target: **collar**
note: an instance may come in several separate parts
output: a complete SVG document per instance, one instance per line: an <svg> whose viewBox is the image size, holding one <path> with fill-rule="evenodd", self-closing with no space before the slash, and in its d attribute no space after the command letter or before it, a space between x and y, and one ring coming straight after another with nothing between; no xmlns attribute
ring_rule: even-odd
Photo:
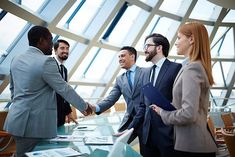
<svg viewBox="0 0 235 157"><path fill-rule="evenodd" d="M157 63L156 62L157 67L161 68L161 67L166 59L166 57L161 58Z"/></svg>
<svg viewBox="0 0 235 157"><path fill-rule="evenodd" d="M136 68L137 68L136 64L133 64L130 69L127 70L130 70L128 71L135 72Z"/></svg>
<svg viewBox="0 0 235 157"><path fill-rule="evenodd" d="M182 66L184 66L189 63L190 59L187 57L182 61L181 65L182 63Z"/></svg>
<svg viewBox="0 0 235 157"><path fill-rule="evenodd" d="M38 51L42 54L45 55L39 48L33 46L29 46L29 48L34 49Z"/></svg>
<svg viewBox="0 0 235 157"><path fill-rule="evenodd" d="M62 65L60 64L64 65L64 63L59 61L57 58L57 56L54 57L58 64L58 65Z"/></svg>

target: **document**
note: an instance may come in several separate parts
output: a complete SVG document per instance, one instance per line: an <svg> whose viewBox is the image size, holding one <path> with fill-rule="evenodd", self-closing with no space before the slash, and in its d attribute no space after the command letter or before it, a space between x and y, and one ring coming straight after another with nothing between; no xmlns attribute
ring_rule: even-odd
<svg viewBox="0 0 235 157"><path fill-rule="evenodd" d="M84 143L90 145L111 145L115 142L114 141L112 136L88 136L90 137L85 137L84 139Z"/></svg>
<svg viewBox="0 0 235 157"><path fill-rule="evenodd" d="M155 104L165 110L170 111L176 110L174 106L161 94L157 88L152 85L152 83L149 83L147 84L142 87L142 91L144 95L148 98L151 103Z"/></svg>
<svg viewBox="0 0 235 157"><path fill-rule="evenodd" d="M77 136L73 135L57 135L57 137L50 139L49 140L49 141L54 142L82 142L84 137L85 136L79 136L75 135Z"/></svg>
<svg viewBox="0 0 235 157"><path fill-rule="evenodd" d="M65 157L80 156L83 154L71 148L67 147L66 148L62 148L50 149L40 151L36 151L25 153L28 157Z"/></svg>

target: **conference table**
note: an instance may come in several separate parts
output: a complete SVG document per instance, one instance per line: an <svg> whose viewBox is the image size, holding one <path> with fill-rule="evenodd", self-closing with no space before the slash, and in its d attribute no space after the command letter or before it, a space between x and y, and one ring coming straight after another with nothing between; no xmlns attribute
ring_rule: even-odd
<svg viewBox="0 0 235 157"><path fill-rule="evenodd" d="M114 137L113 134L117 133L118 128L121 121L124 115L124 112L115 112L113 113L106 113L99 115L93 115L77 119L78 123L78 124L73 123L67 124L58 128L57 134L60 135L71 135L75 133L76 131L76 135L90 137L88 136L112 136L115 143L115 141L117 137ZM56 148L60 148L69 147L84 154L83 156L88 156L93 153L96 149L99 149L109 151L112 147L114 145L93 145L85 144L84 141L68 142L62 142L45 140L41 142L35 147L34 151L50 149ZM92 130L78 130L74 131L74 128L78 126L87 126L87 128L88 128L92 126L95 128Z"/></svg>

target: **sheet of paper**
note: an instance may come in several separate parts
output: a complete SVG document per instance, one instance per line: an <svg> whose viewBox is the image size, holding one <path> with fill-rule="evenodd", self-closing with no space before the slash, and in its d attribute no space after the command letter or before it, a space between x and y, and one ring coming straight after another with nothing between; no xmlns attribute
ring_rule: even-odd
<svg viewBox="0 0 235 157"><path fill-rule="evenodd" d="M52 139L49 139L49 141L58 142L82 142L84 137L85 136L79 136L75 135L77 136L73 135L57 135L57 137Z"/></svg>
<svg viewBox="0 0 235 157"><path fill-rule="evenodd" d="M93 145L112 145L114 143L113 138L112 136L92 136L94 137L90 136L89 137L85 137L84 139L84 143L86 144Z"/></svg>
<svg viewBox="0 0 235 157"><path fill-rule="evenodd" d="M26 153L27 156L30 157L66 157L79 156L83 154L79 152L74 150L74 149L68 147L66 148L62 148L50 149L39 151L35 151Z"/></svg>

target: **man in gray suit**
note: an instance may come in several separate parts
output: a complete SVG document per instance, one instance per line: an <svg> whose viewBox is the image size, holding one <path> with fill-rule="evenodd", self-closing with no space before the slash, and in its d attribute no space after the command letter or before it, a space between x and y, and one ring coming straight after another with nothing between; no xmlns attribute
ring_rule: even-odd
<svg viewBox="0 0 235 157"><path fill-rule="evenodd" d="M129 125L128 129L137 127L143 123L143 137L144 151L142 155L145 157L173 157L175 156L173 140L173 126L166 126L161 119L161 117L148 107L152 104L144 95L141 91L141 95L139 109L131 124ZM155 34L155 33L146 37L144 50L147 62L150 61L154 64L152 67L148 68L144 71L143 84L144 85L150 82L160 91L162 95L166 97L170 101L172 101L172 89L175 78L181 68L181 64L176 63L169 61L166 57L168 56L169 48L169 42L166 37L165 37L160 34Z"/></svg>
<svg viewBox="0 0 235 157"><path fill-rule="evenodd" d="M91 112L90 108L86 102L76 93L72 87L67 84L61 76L58 70L57 64L54 58L47 56L52 54L52 36L50 32L47 28L40 26L34 26L29 30L28 35L29 47L26 52L13 58L10 68L10 87L12 102L12 104L10 108L3 128L12 135L16 142L16 151L17 157L21 157L25 156L25 152L32 151L36 144L43 139L56 137L57 133L57 118L56 97L56 93L58 93L67 101L75 106L79 110L85 114Z"/></svg>
<svg viewBox="0 0 235 157"><path fill-rule="evenodd" d="M120 49L119 56L119 61L120 67L127 70L126 72L116 78L116 82L114 86L109 94L105 99L100 102L95 106L93 104L93 111L97 112L96 113L96 114L100 114L110 108L117 102L122 94L127 104L127 108L123 119L119 127L118 131L121 132L127 129L127 128L132 121L137 111L140 97L141 80L143 76L142 73L142 68L139 67L135 65L137 57L137 52L134 47L125 46ZM141 125L140 127L135 129L134 132L130 138L129 143L134 140L134 139L138 136L140 140L142 135L141 132Z"/></svg>

